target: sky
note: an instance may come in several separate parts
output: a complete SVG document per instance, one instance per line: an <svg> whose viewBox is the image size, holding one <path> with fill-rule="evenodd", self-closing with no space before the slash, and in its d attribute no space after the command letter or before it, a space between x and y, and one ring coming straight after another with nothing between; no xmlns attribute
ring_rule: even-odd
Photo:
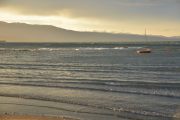
<svg viewBox="0 0 180 120"><path fill-rule="evenodd" d="M51 25L67 29L79 31L98 31L102 32L125 33L140 34L144 34L145 29L147 29L147 34L153 35L174 36L180 36L180 0L0 0L0 21L10 22L16 22L32 24L36 24Z"/></svg>

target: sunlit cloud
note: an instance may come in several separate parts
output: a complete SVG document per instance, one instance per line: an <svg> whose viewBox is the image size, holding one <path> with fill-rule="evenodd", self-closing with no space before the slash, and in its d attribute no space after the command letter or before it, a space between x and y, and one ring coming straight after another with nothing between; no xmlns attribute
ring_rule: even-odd
<svg viewBox="0 0 180 120"><path fill-rule="evenodd" d="M62 28L67 29L79 31L94 31L98 24L99 26L100 24L100 22L94 20L94 22L93 24L88 24L90 23L90 19L89 21L85 19L76 19L70 18L63 16L46 16L30 15L26 15L16 14L9 12L4 11L0 11L0 20L3 21L11 23L16 22L21 23L34 24L47 25L51 25ZM104 31L104 29L100 29L98 30ZM91 25L91 27L89 26Z"/></svg>
<svg viewBox="0 0 180 120"><path fill-rule="evenodd" d="M142 34L145 28L149 29L149 34L172 36L180 35L180 5L178 0L75 0L53 0L53 2L49 0L0 0L0 21L13 22L19 22L31 24L36 24L51 25L67 29L79 31L102 31L119 33L121 32L125 33Z"/></svg>

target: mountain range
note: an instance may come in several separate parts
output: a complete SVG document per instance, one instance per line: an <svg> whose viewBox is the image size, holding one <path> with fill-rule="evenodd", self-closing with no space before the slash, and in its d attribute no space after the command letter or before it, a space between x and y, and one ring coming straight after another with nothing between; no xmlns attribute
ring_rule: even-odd
<svg viewBox="0 0 180 120"><path fill-rule="evenodd" d="M180 36L170 37L161 36L153 35L148 35L146 40L144 35L130 34L120 33L116 33L96 32L84 32L68 30L49 25L34 25L22 23L12 23L0 22L0 41L4 41L5 40L9 42L129 42L134 41L132 42L145 41L178 41L180 40Z"/></svg>

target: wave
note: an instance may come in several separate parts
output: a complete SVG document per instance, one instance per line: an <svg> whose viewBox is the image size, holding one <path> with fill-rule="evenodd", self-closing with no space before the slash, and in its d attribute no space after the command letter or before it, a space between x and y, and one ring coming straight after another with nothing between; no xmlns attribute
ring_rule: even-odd
<svg viewBox="0 0 180 120"><path fill-rule="evenodd" d="M0 48L0 51L34 51L34 49L30 49L22 48Z"/></svg>
<svg viewBox="0 0 180 120"><path fill-rule="evenodd" d="M39 48L35 50L39 51L59 51L63 49L61 48Z"/></svg>
<svg viewBox="0 0 180 120"><path fill-rule="evenodd" d="M0 48L0 51L23 51L21 52L25 51L24 52L28 51L32 52L37 51L61 51L63 49L67 49L62 47L60 48ZM143 47L128 47L124 46L126 47L111 47L113 48L109 47L83 47L71 48L68 49L72 50L77 50L75 51L84 50L118 50L133 49L139 49Z"/></svg>
<svg viewBox="0 0 180 120"><path fill-rule="evenodd" d="M63 49L61 48L0 48L0 51L20 51L24 52L22 51L27 52L25 51L29 52L28 51L30 52L41 51L58 51Z"/></svg>
<svg viewBox="0 0 180 120"><path fill-rule="evenodd" d="M31 76L14 76L4 75L0 75L1 79L0 84L3 83L3 78L16 78L20 80L14 80L12 81L16 83L15 84L21 81L22 82L29 83L33 83L35 82L41 84L47 83L50 84L67 84L90 85L95 85L95 86L99 85L103 86L101 85L112 87L125 87L138 88L155 89L163 89L180 90L180 82L161 82L145 81L141 81L127 80L129 81L121 80L110 80L101 78L80 78L62 77L58 78L54 77L55 78L50 77L36 76L37 77ZM7 84L13 82L10 80L5 80L5 84L6 82Z"/></svg>
<svg viewBox="0 0 180 120"><path fill-rule="evenodd" d="M147 84L146 87L139 86L130 86L132 85L126 86L120 86L120 85L113 88L109 86L98 86L98 88L95 86L90 86L90 84L86 86L84 85L80 86L75 86L75 84L73 84L73 86L65 84L54 84L46 83L42 84L42 83L35 82L35 84L33 83L12 83L14 82L9 83L5 82L1 82L0 84L3 85L10 85L21 86L36 87L53 88L59 88L66 89L79 90L96 91L116 93L121 93L130 94L141 95L156 96L163 97L174 98L178 98L179 100L180 96L178 90L180 88L176 88L172 87L171 89L168 89L164 87L164 89L162 88L158 88L157 90L157 87L153 89L153 87L147 88L145 88L149 86Z"/></svg>
<svg viewBox="0 0 180 120"><path fill-rule="evenodd" d="M42 101L49 102L54 102L67 104L72 105L81 106L85 107L92 108L91 110L85 109L71 109L55 106L57 107L46 105L38 105L32 104L14 103L0 103L0 105L4 105L2 104L8 105L27 106L34 107L47 108L52 109L65 111L72 112L81 113L94 114L99 115L112 116L116 115L116 117L121 118L131 119L133 120L136 118L138 118L138 120L144 120L146 117L146 120L151 119L156 120L154 119L161 120L176 118L176 116L172 116L171 114L167 114L162 112L157 112L144 109L139 110L138 108L124 107L122 106L117 108L115 107L110 107L107 105L99 105L89 104L84 102L80 102L69 100L44 97L36 96L25 95L13 94L0 94L0 96L5 97L9 97L25 99ZM96 109L105 110L107 111L103 112L101 112Z"/></svg>
<svg viewBox="0 0 180 120"><path fill-rule="evenodd" d="M120 50L133 49L139 49L143 47L128 47L124 46L126 47L111 47L113 48L107 47L85 47L75 48L76 51L83 50Z"/></svg>

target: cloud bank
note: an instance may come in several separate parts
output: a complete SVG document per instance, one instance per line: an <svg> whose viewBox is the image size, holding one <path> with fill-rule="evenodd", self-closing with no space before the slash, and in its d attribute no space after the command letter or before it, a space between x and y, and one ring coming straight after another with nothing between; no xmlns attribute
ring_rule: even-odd
<svg viewBox="0 0 180 120"><path fill-rule="evenodd" d="M99 17L106 18L123 19L131 17L129 16L136 17L134 16L143 17L149 16L158 17L165 17L170 16L175 19L179 18L180 7L179 0L0 0L0 3L1 7L8 9L12 9L20 13L20 14L33 15L66 15L70 17Z"/></svg>
<svg viewBox="0 0 180 120"><path fill-rule="evenodd" d="M164 35L168 33L169 34L176 33L175 35L180 34L176 32L180 30L176 28L180 28L180 0L0 0L0 21L4 15L1 11L15 14L20 15L18 19L20 23L23 22L30 23L30 22L39 24L42 19L47 18L47 19L41 22L45 23L66 28L71 30L71 25L73 30L79 30L75 28L83 30L87 29L90 30L100 30L121 32L125 31L126 32L136 31L132 33L140 33L140 28L142 32L146 26L147 27L156 33L156 31L161 31L156 34L163 34L164 30ZM52 17L50 16L55 16L55 20L51 22L47 17ZM7 17L2 20L7 22L13 17ZM64 17L70 20L59 20L58 16L59 17ZM17 22L17 19L13 19L18 17L14 16L12 21ZM35 16L40 16L39 18ZM21 18L24 20L19 20ZM25 18L22 16L26 16ZM169 33L167 31L168 28Z"/></svg>

